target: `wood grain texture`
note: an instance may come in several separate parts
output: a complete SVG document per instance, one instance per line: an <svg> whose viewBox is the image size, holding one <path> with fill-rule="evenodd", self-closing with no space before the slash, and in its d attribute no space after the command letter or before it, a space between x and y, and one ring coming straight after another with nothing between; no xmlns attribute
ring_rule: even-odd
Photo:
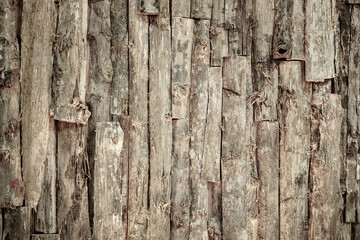
<svg viewBox="0 0 360 240"><path fill-rule="evenodd" d="M279 98L280 102L280 114L279 118L280 128L280 233L281 231L280 239L288 239L292 238L299 239L307 239L308 213L308 186L310 151L310 121L311 107L310 103L311 99L311 84L306 83L303 75L304 69L303 63L299 61L280 62L279 71L279 83L281 91Z"/></svg>
<svg viewBox="0 0 360 240"><path fill-rule="evenodd" d="M58 234L31 234L31 240L60 240L60 235Z"/></svg>
<svg viewBox="0 0 360 240"><path fill-rule="evenodd" d="M3 221L4 223L2 235L3 239L30 239L31 224L31 220L30 215L31 211L29 207L19 207L19 208L3 210L4 211L3 216L4 216Z"/></svg>
<svg viewBox="0 0 360 240"><path fill-rule="evenodd" d="M136 0L137 4L137 12L141 14L148 15L158 15L160 12L160 1L162 0Z"/></svg>
<svg viewBox="0 0 360 240"><path fill-rule="evenodd" d="M260 180L259 189L259 216L258 235L259 239L279 239L280 236L279 227L279 126L278 122L271 122L266 121L258 123L257 134L257 160L259 164L259 182Z"/></svg>
<svg viewBox="0 0 360 240"><path fill-rule="evenodd" d="M334 63L333 61L335 52L334 43L334 17L335 1L324 1L310 0L306 1L305 10L306 24L305 31L305 35L306 67L306 80L310 82L322 82L326 79L334 78L335 74Z"/></svg>
<svg viewBox="0 0 360 240"><path fill-rule="evenodd" d="M183 17L190 18L190 12L191 0L171 0L172 12L172 17Z"/></svg>
<svg viewBox="0 0 360 240"><path fill-rule="evenodd" d="M87 70L88 58L87 53L88 5L83 1L78 0L74 1L67 0L59 2L58 13L58 19L54 49L55 58L54 59L54 76L52 88L54 96L53 97L52 115L56 120L73 123L87 124L88 119L91 114L85 102L85 98L87 78Z"/></svg>
<svg viewBox="0 0 360 240"><path fill-rule="evenodd" d="M305 5L305 0L285 1L276 0L275 4L276 8L275 20L274 39L273 55L275 59L300 60L305 60L305 13L304 9Z"/></svg>
<svg viewBox="0 0 360 240"><path fill-rule="evenodd" d="M0 6L0 54L1 58L0 63L0 149L0 188L3 190L0 194L0 207L7 207L22 206L25 191L22 179L21 158L21 143L20 124L21 120L20 109L20 53L17 35L20 27L17 21L20 11L19 1L1 1Z"/></svg>
<svg viewBox="0 0 360 240"><path fill-rule="evenodd" d="M22 154L23 177L25 188L25 201L28 206L35 207L39 201L44 174L44 170L46 159L47 144L49 123L49 107L50 85L52 73L53 60L52 51L52 43L55 30L54 7L54 3L50 1L44 3L36 0L27 0L23 2L22 18L21 37L21 72L21 102L25 104L21 104L22 120Z"/></svg>
<svg viewBox="0 0 360 240"><path fill-rule="evenodd" d="M134 2L129 2L129 24L132 26L129 30L129 70L130 68L129 77L130 82L129 95L129 104L130 128L129 132L130 136L129 143L129 184L129 192L128 221L128 236L130 239L137 238L146 238L147 234L148 215L147 211L148 205L148 191L149 181L148 176L149 160L148 125L148 75L148 66L149 48L148 37L149 21L147 16L136 15L136 7Z"/></svg>
<svg viewBox="0 0 360 240"><path fill-rule="evenodd" d="M191 18L198 19L211 19L212 7L212 0L191 0L191 6L190 4L191 10Z"/></svg>

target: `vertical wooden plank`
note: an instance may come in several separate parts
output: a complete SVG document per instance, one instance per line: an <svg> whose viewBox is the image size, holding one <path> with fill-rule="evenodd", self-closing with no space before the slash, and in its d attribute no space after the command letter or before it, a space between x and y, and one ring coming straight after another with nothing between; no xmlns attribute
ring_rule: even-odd
<svg viewBox="0 0 360 240"><path fill-rule="evenodd" d="M275 7L275 0L270 0L266 1L260 0L254 0L254 20L255 22L253 30L254 54L254 58L256 62L261 62L270 61L272 56L273 38L274 21Z"/></svg>
<svg viewBox="0 0 360 240"><path fill-rule="evenodd" d="M205 138L203 156L203 167L201 175L201 178L209 182L220 182L220 169L221 147L221 122L222 100L222 67L213 67L209 69L208 92L208 97L209 101L207 107L205 133Z"/></svg>
<svg viewBox="0 0 360 240"><path fill-rule="evenodd" d="M190 154L189 152L191 166L190 167L191 200L190 219L190 239L207 239L207 227L208 205L208 193L206 181L201 180L201 175L203 160L204 143L207 109L209 101L208 96L208 72L210 61L210 43L209 34L210 20L199 20L195 22L195 37L192 55L191 82L190 97Z"/></svg>
<svg viewBox="0 0 360 240"><path fill-rule="evenodd" d="M224 60L223 83L223 112L222 116L223 120L222 148L221 165L222 187L222 215L223 239L242 239L247 237L247 220L246 189L248 178L246 166L246 154L247 146L245 138L249 137L245 134L246 130L246 91L247 87L246 68L246 57L239 56L235 58L228 58Z"/></svg>
<svg viewBox="0 0 360 240"><path fill-rule="evenodd" d="M246 56L250 55L251 51L252 41L252 28L254 24L253 7L253 0L225 0L225 25L229 32L229 54L233 57L239 55Z"/></svg>
<svg viewBox="0 0 360 240"><path fill-rule="evenodd" d="M88 202L88 192L87 181L90 175L88 159L86 151L86 139L85 132L86 130L84 126L69 123L59 122L57 129L57 203L57 223L58 229L57 231L60 235L61 239L73 239L90 238L90 228Z"/></svg>
<svg viewBox="0 0 360 240"><path fill-rule="evenodd" d="M179 119L188 118L189 100L189 96L191 77L190 79L191 69L191 53L193 44L194 34L194 20L190 19L182 18L172 18L172 87L172 118Z"/></svg>
<svg viewBox="0 0 360 240"><path fill-rule="evenodd" d="M211 44L211 66L222 66L223 58L229 55L228 50L228 32L225 28L225 5L224 0L214 0L213 3L212 13L210 34Z"/></svg>
<svg viewBox="0 0 360 240"><path fill-rule="evenodd" d="M279 230L279 126L278 122L271 122L265 121L263 122L259 122L257 132L257 160L259 164L259 179L260 183L259 190L259 222L258 229L259 239L279 239L280 235Z"/></svg>
<svg viewBox="0 0 360 240"><path fill-rule="evenodd" d="M53 102L54 106L52 108L54 119L67 122L74 123L86 124L90 115L88 108L85 103L85 99L87 76L87 64L88 59L87 54L88 4L84 1L78 0L73 1L66 0L58 3L58 20L56 36L54 46L54 78L52 87L54 96Z"/></svg>
<svg viewBox="0 0 360 240"><path fill-rule="evenodd" d="M52 57L52 44L54 32L54 4L52 1L40 2L36 0L23 0L21 39L21 49L21 87L22 103L21 107L22 117L22 148L23 156L22 160L23 170L23 178L25 186L25 198L26 204L33 207L37 205L40 197L44 173L44 163L46 159L47 143L49 123L49 105L50 84L52 73L53 60Z"/></svg>
<svg viewBox="0 0 360 240"><path fill-rule="evenodd" d="M137 2L137 12L141 14L148 15L158 15L160 12L160 1L162 0L136 0Z"/></svg>
<svg viewBox="0 0 360 240"><path fill-rule="evenodd" d="M56 146L57 142L55 121L51 119L49 125L48 147L47 154L44 177L44 183L43 181L41 196L35 214L35 231L43 233L56 233L57 228L56 223L56 150L57 152Z"/></svg>
<svg viewBox="0 0 360 240"><path fill-rule="evenodd" d="M212 0L191 0L191 18L198 19L207 19L205 20L211 19L212 7Z"/></svg>
<svg viewBox="0 0 360 240"><path fill-rule="evenodd" d="M127 115L128 113L129 77L128 79L128 11L127 0L116 0L111 2L111 30L112 34L111 47L111 57L113 68L113 76L111 90L111 106L110 110L112 115Z"/></svg>
<svg viewBox="0 0 360 240"><path fill-rule="evenodd" d="M171 0L172 12L172 17L183 17L190 18L190 12L191 0Z"/></svg>
<svg viewBox="0 0 360 240"><path fill-rule="evenodd" d="M281 91L279 98L280 103L279 107L280 139L280 225L281 239L307 239L308 213L308 175L310 155L310 120L311 108L310 104L311 98L311 84L305 82L303 62L297 61L290 61L288 62L281 62L279 68L280 87Z"/></svg>
<svg viewBox="0 0 360 240"><path fill-rule="evenodd" d="M130 123L129 156L129 184L129 195L128 218L128 236L130 239L135 238L147 238L147 232L148 184L149 155L148 138L148 59L149 55L148 36L149 21L147 16L137 15L135 1L129 1L129 23L132 27L129 28L129 70L130 83L129 106Z"/></svg>
<svg viewBox="0 0 360 240"><path fill-rule="evenodd" d="M340 181L341 149L340 145L341 135L341 129L338 124L342 122L343 111L341 107L341 99L340 95L323 93L314 93L312 103L313 112L312 117L312 155L310 167L310 195L309 199L310 203L309 208L310 217L309 236L312 239L330 239L340 230L341 209L342 211L343 202L340 191Z"/></svg>
<svg viewBox="0 0 360 240"><path fill-rule="evenodd" d="M277 119L277 112L278 90L278 71L277 67L275 63L259 63L254 66L254 91L253 95L249 99L249 103L255 105L255 120L259 121L263 120L267 120L271 121Z"/></svg>
<svg viewBox="0 0 360 240"><path fill-rule="evenodd" d="M221 223L222 219L221 210L222 212L221 197L221 183L209 182L208 183L208 196L209 194L208 201L209 210L208 217L208 239L216 240L220 240L222 235L222 225Z"/></svg>
<svg viewBox="0 0 360 240"><path fill-rule="evenodd" d="M305 36L306 66L306 80L312 82L321 82L327 79L333 78L335 76L334 61L335 48L334 43L334 21L333 17L335 9L334 1L314 0L307 0L305 7L305 15L306 19Z"/></svg>
<svg viewBox="0 0 360 240"><path fill-rule="evenodd" d="M154 239L166 239L170 238L170 200L171 188L170 181L171 159L172 135L171 106L171 60L171 40L169 19L154 18L150 25L149 36L150 51L149 62L149 111L150 167L150 179L149 190L150 199L149 238Z"/></svg>
<svg viewBox="0 0 360 240"><path fill-rule="evenodd" d="M276 6L274 40L273 55L275 59L305 60L305 13L304 9L305 5L305 0L285 1L276 0L275 5Z"/></svg>
<svg viewBox="0 0 360 240"><path fill-rule="evenodd" d="M60 240L60 235L58 234L32 234L31 236L31 240Z"/></svg>
<svg viewBox="0 0 360 240"><path fill-rule="evenodd" d="M1 58L0 63L0 113L1 111L0 120L0 188L2 190L0 194L0 207L6 207L21 206L23 202L25 190L21 172L21 163L20 112L20 59L19 46L17 36L17 32L19 31L18 18L20 11L19 1L0 1L0 54Z"/></svg>
<svg viewBox="0 0 360 240"><path fill-rule="evenodd" d="M99 122L96 127L96 131L94 167L94 226L93 235L94 239L114 239L121 235L122 225L122 210L121 205L123 200L121 198L121 171L120 156L124 138L124 134L119 122Z"/></svg>
<svg viewBox="0 0 360 240"><path fill-rule="evenodd" d="M3 218L4 223L2 235L3 239L30 239L30 233L31 229L30 222L30 213L31 211L29 207L18 207L20 208L2 210L5 212L4 215L4 220Z"/></svg>

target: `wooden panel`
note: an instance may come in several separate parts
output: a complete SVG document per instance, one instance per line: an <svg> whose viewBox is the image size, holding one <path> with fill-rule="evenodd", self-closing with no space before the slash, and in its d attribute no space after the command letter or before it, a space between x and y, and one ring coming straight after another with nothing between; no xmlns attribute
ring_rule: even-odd
<svg viewBox="0 0 360 240"><path fill-rule="evenodd" d="M221 147L221 122L222 100L222 67L213 67L209 69L208 96L209 102L208 102L206 119L205 134L205 139L203 155L203 167L201 175L201 178L210 182L220 182L220 169Z"/></svg>
<svg viewBox="0 0 360 240"><path fill-rule="evenodd" d="M190 175L191 190L190 233L190 238L195 239L207 239L208 196L207 183L201 179L201 175L203 160L203 155L205 131L208 102L208 72L210 60L210 48L209 33L210 21L206 20L200 20L195 22L195 36L192 59L191 79L192 83L190 95L190 155L191 168Z"/></svg>
<svg viewBox="0 0 360 240"><path fill-rule="evenodd" d="M279 231L279 126L278 122L266 122L268 121L258 123L257 136L257 160L259 164L259 179L260 183L259 190L259 222L258 231L259 239L279 239L280 236Z"/></svg>
<svg viewBox="0 0 360 240"><path fill-rule="evenodd" d="M47 156L44 175L44 183L43 181L41 196L36 210L34 219L35 223L35 231L43 233L56 233L57 228L56 223L56 153L57 151L56 146L57 142L55 121L51 118L49 125L48 147L47 152Z"/></svg>
<svg viewBox="0 0 360 240"><path fill-rule="evenodd" d="M19 1L1 1L0 6L0 54L1 58L0 63L0 113L0 178L0 189L2 189L0 196L0 207L6 207L21 206L23 202L25 190L21 174L21 161L20 110L20 57L18 40L16 36L19 27L17 23L17 17L19 17L20 9Z"/></svg>
<svg viewBox="0 0 360 240"><path fill-rule="evenodd" d="M212 7L212 0L191 0L191 18L198 19L211 19Z"/></svg>
<svg viewBox="0 0 360 240"><path fill-rule="evenodd" d="M29 207L21 207L19 208L3 210L4 216L4 220L3 218L4 223L2 235L3 239L30 239L31 224L30 223L30 213L31 211Z"/></svg>
<svg viewBox="0 0 360 240"><path fill-rule="evenodd" d="M190 12L191 0L171 0L172 12L172 17L184 17L189 18L190 16Z"/></svg>
<svg viewBox="0 0 360 240"><path fill-rule="evenodd" d="M280 104L280 156L280 225L281 239L307 239L308 213L308 179L310 143L310 120L311 108L310 104L311 98L311 84L306 83L303 75L304 69L303 63L299 61L280 62L279 73L279 83L281 91L279 98Z"/></svg>
<svg viewBox="0 0 360 240"><path fill-rule="evenodd" d="M54 79L52 88L53 90L53 117L57 120L74 123L86 124L91 113L85 103L85 97L87 77L87 64L88 59L87 52L87 32L88 26L87 22L88 10L88 4L80 0L70 1L72 0L59 1L59 12L56 36L54 48Z"/></svg>
<svg viewBox="0 0 360 240"><path fill-rule="evenodd" d="M32 234L31 236L31 240L60 240L60 235L58 234Z"/></svg>
<svg viewBox="0 0 360 240"><path fill-rule="evenodd" d="M132 26L129 30L129 70L130 68L129 77L129 104L130 128L129 132L130 136L129 143L129 184L129 195L128 218L128 238L146 238L147 234L147 218L148 196L148 181L149 157L148 134L148 61L149 54L148 37L149 21L147 16L136 15L136 10L135 1L129 1L129 24Z"/></svg>
<svg viewBox="0 0 360 240"><path fill-rule="evenodd" d="M276 0L276 6L275 25L274 40L273 55L275 59L288 59L295 60L293 59L301 60L305 60L305 37L304 33L305 29L305 11L304 13L305 0L286 1Z"/></svg>
<svg viewBox="0 0 360 240"><path fill-rule="evenodd" d="M340 219L343 202L340 191L340 177L341 155L340 139L341 137L341 129L338 124L342 122L343 111L341 107L341 99L340 95L323 93L319 92L314 94L312 103L313 107L312 129L312 156L310 170L310 194L309 199L310 203L309 207L310 215L309 238L314 239L329 239L339 231L340 227Z"/></svg>
<svg viewBox="0 0 360 240"><path fill-rule="evenodd" d="M128 15L127 0L114 0L111 4L111 16L110 14L112 39L111 44L111 56L113 68L113 76L111 90L111 106L110 110L113 115L128 115L128 98L129 92L128 63Z"/></svg>
<svg viewBox="0 0 360 240"><path fill-rule="evenodd" d="M137 12L141 14L148 15L158 15L160 12L160 1L162 0L136 0L137 2Z"/></svg>
<svg viewBox="0 0 360 240"><path fill-rule="evenodd" d="M306 54L306 80L312 82L320 82L335 77L334 62L335 53L334 38L334 30L335 20L333 15L335 10L335 5L333 0L329 1L321 0L322 1L314 0L306 1L305 11L306 23L305 33L306 39L305 38Z"/></svg>
<svg viewBox="0 0 360 240"><path fill-rule="evenodd" d="M22 49L21 47L21 93L22 97L21 102L26 104L21 104L22 120L22 156L23 178L25 186L25 201L27 205L35 207L39 201L44 173L44 164L46 160L47 143L49 124L49 113L50 85L52 74L53 61L52 56L52 42L55 31L55 10L53 1L42 2L35 0L27 0L23 2L21 40Z"/></svg>
<svg viewBox="0 0 360 240"><path fill-rule="evenodd" d="M191 66L191 53L193 45L194 33L194 20L190 19L182 18L172 18L172 87L172 118L177 119L188 118L189 100L189 95L191 78L190 74Z"/></svg>

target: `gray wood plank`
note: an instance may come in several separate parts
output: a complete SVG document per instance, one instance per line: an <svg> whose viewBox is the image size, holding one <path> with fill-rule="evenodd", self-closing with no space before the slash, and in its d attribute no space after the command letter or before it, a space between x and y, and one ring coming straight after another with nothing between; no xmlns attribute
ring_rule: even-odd
<svg viewBox="0 0 360 240"><path fill-rule="evenodd" d="M31 240L60 240L60 235L58 234L31 234Z"/></svg>
<svg viewBox="0 0 360 240"><path fill-rule="evenodd" d="M191 18L196 19L205 19L207 20L211 19L212 7L212 0L191 0L191 6L190 4L191 10Z"/></svg>
<svg viewBox="0 0 360 240"><path fill-rule="evenodd" d="M190 12L191 0L171 0L172 12L172 17L183 17L190 18Z"/></svg>
<svg viewBox="0 0 360 240"><path fill-rule="evenodd" d="M3 239L30 239L31 225L31 217L30 219L31 209L28 207L18 207L20 208L2 210L4 211L3 227L2 238Z"/></svg>

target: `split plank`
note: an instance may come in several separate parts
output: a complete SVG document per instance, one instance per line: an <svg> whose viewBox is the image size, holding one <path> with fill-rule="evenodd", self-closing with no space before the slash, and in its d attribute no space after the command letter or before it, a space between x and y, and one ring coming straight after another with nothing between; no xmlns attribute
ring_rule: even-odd
<svg viewBox="0 0 360 240"><path fill-rule="evenodd" d="M305 38L306 64L306 74L307 78L306 81L313 82L322 82L326 79L335 78L334 60L335 56L334 35L335 20L333 15L335 11L335 4L333 0L330 1L306 0L305 12L306 22L305 32L306 40Z"/></svg>
<svg viewBox="0 0 360 240"><path fill-rule="evenodd" d="M129 195L128 218L128 238L147 238L147 233L148 215L147 211L148 205L148 191L149 181L148 177L149 161L148 130L148 63L149 51L148 38L149 20L147 16L137 15L135 1L129 1L129 26L133 26L129 28L129 70L130 85L129 92L129 104L130 128L129 132L130 136L129 143L129 184Z"/></svg>
<svg viewBox="0 0 360 240"><path fill-rule="evenodd" d="M31 240L60 240L60 235L58 234L32 234L31 236Z"/></svg>
<svg viewBox="0 0 360 240"><path fill-rule="evenodd" d="M54 119L65 122L74 123L86 124L91 114L85 102L85 98L87 79L87 69L88 59L87 52L88 4L80 0L66 0L59 2L58 12L58 20L56 36L54 47L54 79L52 88L54 96L53 103L53 110Z"/></svg>
<svg viewBox="0 0 360 240"><path fill-rule="evenodd" d="M340 223L343 201L340 191L340 169L342 158L340 142L341 136L341 129L338 124L342 122L343 112L341 105L341 99L340 95L318 92L320 93L314 93L312 103L313 108L312 123L312 156L310 168L310 184L309 208L310 216L309 237L312 239L330 239L340 230Z"/></svg>
<svg viewBox="0 0 360 240"><path fill-rule="evenodd" d="M210 41L209 36L210 20L199 20L195 22L195 37L192 55L191 81L190 100L190 154L189 152L191 166L190 169L191 197L190 220L190 239L207 239L208 197L207 183L201 179L201 174L203 162L203 154L205 139L205 133L207 110L209 100L208 97L208 72L210 61Z"/></svg>
<svg viewBox="0 0 360 240"><path fill-rule="evenodd" d="M191 18L196 19L202 19L207 20L211 19L212 7L212 0L191 0Z"/></svg>
<svg viewBox="0 0 360 240"><path fill-rule="evenodd" d="M3 222L4 222L2 235L3 239L30 239L31 223L31 217L30 219L31 209L28 207L18 207L20 208L2 210L4 211L4 217Z"/></svg>
<svg viewBox="0 0 360 240"><path fill-rule="evenodd" d="M179 17L190 18L190 12L191 0L171 0L172 12L172 17Z"/></svg>
<svg viewBox="0 0 360 240"><path fill-rule="evenodd" d="M0 1L0 54L1 58L0 63L0 149L0 189L2 189L0 196L0 207L7 207L22 206L25 191L22 179L21 159L20 112L20 55L17 37L17 31L19 30L18 19L20 12L20 1Z"/></svg>
<svg viewBox="0 0 360 240"><path fill-rule="evenodd" d="M23 2L21 37L21 69L21 103L22 121L22 154L23 177L25 188L25 203L33 208L37 205L41 194L46 158L49 123L50 87L53 66L52 47L53 38L55 31L55 4L51 1L42 2L35 0L27 0Z"/></svg>
<svg viewBox="0 0 360 240"><path fill-rule="evenodd" d="M301 60L305 60L305 13L304 9L305 5L305 0L285 1L276 0L276 6L275 23L274 42L273 53L274 59Z"/></svg>
<svg viewBox="0 0 360 240"><path fill-rule="evenodd" d="M149 114L150 166L149 203L150 207L149 228L149 239L170 239L170 208L171 202L170 198L171 190L170 178L171 162L172 138L171 99L171 59L171 36L169 18L155 18L150 25L149 34L150 53L149 60Z"/></svg>
<svg viewBox="0 0 360 240"><path fill-rule="evenodd" d="M310 121L311 107L310 103L311 99L311 84L306 83L303 75L304 69L303 63L299 61L280 62L279 70L280 86L281 90L280 99L280 149L280 233L281 231L280 239L307 239L308 213L308 175L310 155Z"/></svg>
<svg viewBox="0 0 360 240"><path fill-rule="evenodd" d="M123 144L124 134L119 122L98 122L96 129L94 175L94 226L93 235L94 239L114 239L121 235L122 225L122 216L121 181L121 169L120 156Z"/></svg>
<svg viewBox="0 0 360 240"><path fill-rule="evenodd" d="M211 67L209 69L208 96L209 100L207 108L206 124L205 129L205 139L203 157L203 167L201 175L201 178L209 182L220 182L220 169L221 147L221 122L222 100L222 67Z"/></svg>
<svg viewBox="0 0 360 240"><path fill-rule="evenodd" d="M259 164L259 179L260 183L259 190L259 217L258 234L259 239L279 239L280 235L279 230L279 126L278 122L271 122L266 121L258 123L257 136L257 160Z"/></svg>

